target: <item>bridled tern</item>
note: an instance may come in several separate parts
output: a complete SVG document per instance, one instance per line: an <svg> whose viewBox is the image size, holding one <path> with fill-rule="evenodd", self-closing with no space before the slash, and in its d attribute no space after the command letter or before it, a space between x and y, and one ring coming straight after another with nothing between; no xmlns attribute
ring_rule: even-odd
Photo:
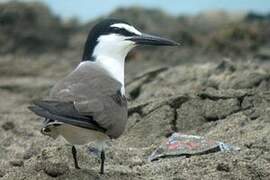
<svg viewBox="0 0 270 180"><path fill-rule="evenodd" d="M56 138L60 135L64 137L72 146L72 151L75 167L79 169L75 145L81 145L86 144L92 141L99 142L99 146L101 162L100 173L104 174L104 163L105 159L104 142L109 139L114 139L119 137L124 131L127 120L127 101L125 97L124 76L124 68L125 58L129 51L133 48L140 45L169 46L177 46L179 44L171 40L143 33L125 21L117 19L105 19L93 27L88 36L85 46L81 62L73 72L57 83L51 90L49 96L46 100L36 101L28 108L37 115L45 118L44 127L40 130L44 134Z"/></svg>

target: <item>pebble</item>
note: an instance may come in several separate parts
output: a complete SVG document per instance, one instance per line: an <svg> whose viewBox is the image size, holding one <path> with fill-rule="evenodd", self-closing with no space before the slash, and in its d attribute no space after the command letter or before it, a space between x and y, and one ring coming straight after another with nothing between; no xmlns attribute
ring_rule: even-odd
<svg viewBox="0 0 270 180"><path fill-rule="evenodd" d="M21 160L12 160L8 162L13 166L18 167L20 167L24 165L24 162Z"/></svg>
<svg viewBox="0 0 270 180"><path fill-rule="evenodd" d="M15 126L13 122L4 122L6 123L2 124L2 128L6 131L14 129Z"/></svg>

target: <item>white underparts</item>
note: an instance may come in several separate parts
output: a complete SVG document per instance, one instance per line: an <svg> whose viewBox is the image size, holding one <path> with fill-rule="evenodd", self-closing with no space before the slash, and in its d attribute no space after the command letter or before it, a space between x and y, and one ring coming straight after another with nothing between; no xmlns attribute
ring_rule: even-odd
<svg viewBox="0 0 270 180"><path fill-rule="evenodd" d="M63 123L63 125L57 127L57 131L63 136L65 140L69 142L70 144L79 145L87 144L90 142L103 142L109 138L107 135L101 132L87 129L78 127Z"/></svg>

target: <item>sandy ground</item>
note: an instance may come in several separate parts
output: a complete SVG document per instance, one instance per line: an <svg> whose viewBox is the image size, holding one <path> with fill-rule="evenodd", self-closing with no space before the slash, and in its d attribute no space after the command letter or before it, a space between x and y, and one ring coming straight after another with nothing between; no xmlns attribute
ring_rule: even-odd
<svg viewBox="0 0 270 180"><path fill-rule="evenodd" d="M150 71L140 75L136 78L128 78L127 96L131 99L129 103L129 118L125 133L118 139L113 141L112 147L108 149L104 175L99 175L99 159L87 153L87 146L78 147L78 156L81 169L77 170L73 166L71 147L62 139L53 140L40 134L41 120L26 109L32 100L45 96L49 89L64 73L54 78L43 73L41 76L32 75L4 76L0 77L0 179L25 179L29 180L36 179L119 179L263 179L270 179L270 78L269 65L260 65L252 63L235 63L227 60L217 64L199 64L179 66ZM158 145L174 131L203 136L235 145L242 149L238 152L217 153L187 157L164 158L153 162L148 162L147 158Z"/></svg>

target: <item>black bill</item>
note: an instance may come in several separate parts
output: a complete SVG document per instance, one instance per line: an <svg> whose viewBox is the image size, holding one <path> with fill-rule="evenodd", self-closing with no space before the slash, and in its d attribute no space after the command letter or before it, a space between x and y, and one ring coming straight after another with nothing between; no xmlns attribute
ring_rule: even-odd
<svg viewBox="0 0 270 180"><path fill-rule="evenodd" d="M139 45L147 45L164 46L179 46L180 44L174 41L164 38L156 36L143 33L143 34L129 38L127 39L132 41Z"/></svg>

